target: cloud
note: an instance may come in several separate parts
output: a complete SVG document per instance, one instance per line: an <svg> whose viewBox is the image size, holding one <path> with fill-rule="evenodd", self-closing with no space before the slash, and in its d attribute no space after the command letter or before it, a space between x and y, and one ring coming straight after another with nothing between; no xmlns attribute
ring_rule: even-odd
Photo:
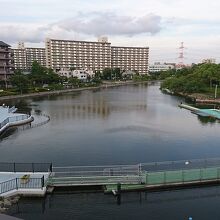
<svg viewBox="0 0 220 220"><path fill-rule="evenodd" d="M85 34L98 36L103 35L125 35L132 36L140 34L154 34L158 33L161 29L161 17L153 14L148 14L144 16L140 17L134 17L128 16L118 15L114 13L103 13L97 12L90 14L89 19L87 15L81 14L75 17L58 22L56 25L62 29L69 31L72 31Z"/></svg>
<svg viewBox="0 0 220 220"><path fill-rule="evenodd" d="M118 15L114 13L102 13L94 12L86 15L82 13L80 13L75 17L49 24L39 25L41 24L17 23L0 23L0 39L1 39L7 42L12 43L20 41L24 41L34 43L42 42L47 37L57 37L67 39L65 37L74 36L74 33L90 36L98 36L103 35L116 36L120 36L125 35L131 37L136 35L145 34L155 34L161 31L161 17L153 14L149 14L141 17L134 17L128 16Z"/></svg>
<svg viewBox="0 0 220 220"><path fill-rule="evenodd" d="M20 24L5 24L1 25L0 23L0 31L1 29L0 35L0 39L9 43L12 43L20 41L24 41L33 43L37 43L42 41L44 36L45 30L46 30L45 27L40 26L36 25Z"/></svg>

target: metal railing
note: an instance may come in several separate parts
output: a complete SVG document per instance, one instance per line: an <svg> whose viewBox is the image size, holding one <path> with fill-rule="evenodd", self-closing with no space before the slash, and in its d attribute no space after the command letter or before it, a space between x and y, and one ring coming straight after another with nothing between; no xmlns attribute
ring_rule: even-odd
<svg viewBox="0 0 220 220"><path fill-rule="evenodd" d="M60 167L53 167L52 175L49 179L49 184L54 185L95 185L112 184L116 184L119 182L123 184L137 184L142 182L143 180L141 173L140 166L139 164L135 165L122 165L100 166L82 166Z"/></svg>
<svg viewBox="0 0 220 220"><path fill-rule="evenodd" d="M139 184L143 182L144 180L145 179L141 176L136 176L138 175L132 176L133 175L130 175L126 176L101 176L75 177L68 177L60 178L62 177L54 178L54 177L49 179L48 182L49 185L101 185L116 184L120 182L122 184Z"/></svg>
<svg viewBox="0 0 220 220"><path fill-rule="evenodd" d="M189 160L171 161L159 162L145 163L141 163L140 165L142 170L149 171L149 172L154 171L166 171L179 170L198 169L203 168L220 167L220 158L212 158L208 159L197 159Z"/></svg>
<svg viewBox="0 0 220 220"><path fill-rule="evenodd" d="M23 180L25 179L20 178L16 178L0 183L0 195L7 192L14 190L23 189L43 189L43 188L45 185L44 176L40 177L42 178L30 178Z"/></svg>
<svg viewBox="0 0 220 220"><path fill-rule="evenodd" d="M183 170L164 171L152 172L146 172L145 175L146 179L145 180L145 184L148 185L157 185L176 184L180 184L198 182L219 181L220 181L220 167L214 167L210 168L191 169Z"/></svg>
<svg viewBox="0 0 220 220"><path fill-rule="evenodd" d="M6 124L18 121L20 121L28 119L30 116L31 115L19 115L21 116L17 116L9 117L2 122L0 124L0 129L6 125Z"/></svg>
<svg viewBox="0 0 220 220"><path fill-rule="evenodd" d="M0 172L33 172L31 173L38 172L52 172L52 163L14 163L0 162Z"/></svg>
<svg viewBox="0 0 220 220"><path fill-rule="evenodd" d="M81 166L61 167L53 167L53 176L56 177L78 177L105 176L131 176L140 175L140 165L138 164L136 165L123 165L95 166Z"/></svg>

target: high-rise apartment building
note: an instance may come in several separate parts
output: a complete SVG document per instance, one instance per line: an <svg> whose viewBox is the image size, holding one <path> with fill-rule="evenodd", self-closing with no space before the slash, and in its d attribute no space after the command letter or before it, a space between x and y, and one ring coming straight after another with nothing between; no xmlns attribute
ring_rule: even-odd
<svg viewBox="0 0 220 220"><path fill-rule="evenodd" d="M118 47L112 46L111 48L111 52L112 68L119 68L123 71L125 71L129 70L138 72L140 74L147 74L148 72L148 62L149 48L147 47Z"/></svg>
<svg viewBox="0 0 220 220"><path fill-rule="evenodd" d="M111 46L111 42L110 44L107 37L103 37L99 38L97 42L79 41L66 40L46 39L46 48L25 48L24 43L19 43L18 48L13 50L14 54L15 69L30 70L32 65L33 61L36 61L42 65L55 70L60 69L69 69L73 68L78 69L102 70L106 68L119 68L123 71L136 71L141 74L148 74L148 65L149 47L125 47Z"/></svg>
<svg viewBox="0 0 220 220"><path fill-rule="evenodd" d="M10 76L14 73L13 70L14 66L13 65L13 54L11 49L9 45L1 41L0 42L0 80L5 80L5 82L7 81Z"/></svg>
<svg viewBox="0 0 220 220"><path fill-rule="evenodd" d="M72 67L79 69L86 69L99 70L101 71L105 68L119 68L123 71L131 70L132 71L136 71L141 74L148 74L148 65L149 47L116 47L111 45L106 37L101 37L98 42L76 41L65 40L47 39L46 42L46 63L47 67L54 69L59 69L63 68L68 69Z"/></svg>
<svg viewBox="0 0 220 220"><path fill-rule="evenodd" d="M54 69L66 68L67 69L73 67L77 69L85 69L102 70L105 68L111 68L111 44L106 41L96 42L76 41L64 40L46 39L46 59L47 67Z"/></svg>
<svg viewBox="0 0 220 220"><path fill-rule="evenodd" d="M14 57L15 69L26 70L31 70L32 64L35 60L36 61L43 66L46 66L46 61L45 48L25 48L23 41L18 43L18 47L17 49L13 49Z"/></svg>

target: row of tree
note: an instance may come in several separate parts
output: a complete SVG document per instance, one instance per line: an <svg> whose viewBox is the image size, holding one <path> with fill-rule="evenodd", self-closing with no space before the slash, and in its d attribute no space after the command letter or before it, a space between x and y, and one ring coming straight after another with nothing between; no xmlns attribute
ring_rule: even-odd
<svg viewBox="0 0 220 220"><path fill-rule="evenodd" d="M168 77L164 80L161 86L163 88L167 88L174 92L190 93L203 92L208 92L214 85L218 85L220 81L220 64L198 64L188 68L184 68L179 70L174 71L172 70L165 73Z"/></svg>
<svg viewBox="0 0 220 220"><path fill-rule="evenodd" d="M12 85L16 87L20 92L22 95L22 93L27 91L32 88L41 87L46 84L50 85L51 84L58 84L62 82L62 78L60 76L53 72L53 70L42 66L37 62L35 61L34 60L30 74L25 74L20 70L16 70L14 75L12 76L10 80Z"/></svg>
<svg viewBox="0 0 220 220"><path fill-rule="evenodd" d="M10 79L12 85L17 88L21 94L29 91L33 92L37 89L38 90L46 85L53 85L53 87L59 87L59 89L64 85L70 85L74 87L86 86L85 85L85 83L75 77L72 77L68 79L67 77L60 76L53 71L52 69L41 66L37 61L33 61L32 68L29 74L25 74L21 71L19 70L15 71L15 73ZM129 79L132 77L124 75L123 75L122 71L118 68L105 68L102 72L100 71L96 71L95 74L95 78L91 79L89 76L87 81L96 85L100 84L103 80L120 80ZM139 79L138 77L138 73L136 77L137 78Z"/></svg>

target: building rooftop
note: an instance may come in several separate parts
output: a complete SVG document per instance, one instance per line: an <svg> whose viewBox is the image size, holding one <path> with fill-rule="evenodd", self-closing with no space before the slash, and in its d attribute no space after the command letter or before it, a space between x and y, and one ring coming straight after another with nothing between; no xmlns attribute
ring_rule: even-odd
<svg viewBox="0 0 220 220"><path fill-rule="evenodd" d="M0 41L0 46L9 47L11 46L7 44L2 41Z"/></svg>

